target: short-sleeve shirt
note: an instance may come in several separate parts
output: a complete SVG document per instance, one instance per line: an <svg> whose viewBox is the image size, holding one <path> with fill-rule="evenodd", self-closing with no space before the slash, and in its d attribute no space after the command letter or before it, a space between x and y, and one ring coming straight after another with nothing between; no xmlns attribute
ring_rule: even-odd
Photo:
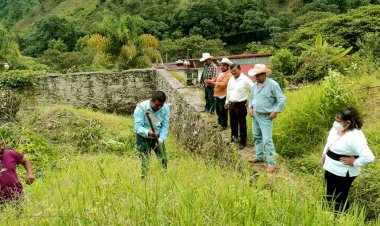
<svg viewBox="0 0 380 226"><path fill-rule="evenodd" d="M16 171L16 165L21 164L24 158L23 154L21 154L13 150L5 150L3 155L0 159L1 166L0 169L0 201L6 200L6 201L18 199L23 192L23 188L18 178Z"/></svg>

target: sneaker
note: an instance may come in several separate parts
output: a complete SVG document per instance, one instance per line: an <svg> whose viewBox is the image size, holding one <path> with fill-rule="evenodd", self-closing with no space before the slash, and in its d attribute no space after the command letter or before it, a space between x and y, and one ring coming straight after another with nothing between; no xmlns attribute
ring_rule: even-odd
<svg viewBox="0 0 380 226"><path fill-rule="evenodd" d="M265 160L258 159L255 157L248 159L248 163L249 162L253 164L257 164L265 162L263 161Z"/></svg>
<svg viewBox="0 0 380 226"><path fill-rule="evenodd" d="M269 166L266 168L266 172L271 173L273 173L275 171L275 167L273 166Z"/></svg>

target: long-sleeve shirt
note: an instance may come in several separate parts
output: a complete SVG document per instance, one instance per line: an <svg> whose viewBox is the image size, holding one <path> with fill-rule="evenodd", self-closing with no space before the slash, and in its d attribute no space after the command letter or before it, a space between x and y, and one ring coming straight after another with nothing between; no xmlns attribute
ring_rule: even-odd
<svg viewBox="0 0 380 226"><path fill-rule="evenodd" d="M152 122L153 126L155 127L155 131L158 132L159 136L158 140L163 143L167 138L169 128L170 110L167 104L164 104L162 108L155 112L151 109L150 100L145 101L139 104L143 109L148 110L153 117L157 119L157 123ZM148 119L144 111L137 105L134 112L134 124L135 132L145 138L154 139L154 138L149 136L149 132L151 130Z"/></svg>
<svg viewBox="0 0 380 226"><path fill-rule="evenodd" d="M267 77L260 90L257 81L253 86L251 91L251 95L249 103L249 107L253 108L255 112L266 113L277 112L281 112L284 106L286 101L286 97L277 82L270 78Z"/></svg>
<svg viewBox="0 0 380 226"><path fill-rule="evenodd" d="M204 81L204 80L209 79L214 79L217 75L217 67L215 63L211 62L211 64L210 65L204 64L203 70L201 78L201 82L204 86L208 86L207 85Z"/></svg>
<svg viewBox="0 0 380 226"><path fill-rule="evenodd" d="M242 73L241 73L239 77L236 80L234 76L230 77L227 87L227 92L226 101L225 103L227 104L231 102L239 102L246 101L248 98L249 93L253 85L253 84L252 80Z"/></svg>
<svg viewBox="0 0 380 226"><path fill-rule="evenodd" d="M368 145L367 141L364 134L361 129L356 129L346 132L343 136L339 136L335 128L332 128L329 133L327 141L322 154L326 155L326 156L323 168L328 171L338 176L346 177L348 171L350 177L358 176L360 172L360 167L374 161L374 156ZM329 148L334 153L341 155L352 156L360 156L354 161L353 166L347 165L339 161L330 158L326 154Z"/></svg>

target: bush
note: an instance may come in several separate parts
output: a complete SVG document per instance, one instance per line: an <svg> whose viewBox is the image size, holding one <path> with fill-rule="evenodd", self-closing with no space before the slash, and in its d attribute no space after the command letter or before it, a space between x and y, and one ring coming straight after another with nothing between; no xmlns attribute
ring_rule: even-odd
<svg viewBox="0 0 380 226"><path fill-rule="evenodd" d="M349 63L345 57L349 51L350 52L352 48L345 49L341 47L335 47L322 40L322 36L318 34L315 40L315 44L311 46L304 44L300 44L305 50L301 54L299 60L301 64L297 72L294 76L292 80L299 82L314 82L319 80L323 78L328 75L328 69L332 68L341 72L343 72Z"/></svg>
<svg viewBox="0 0 380 226"><path fill-rule="evenodd" d="M283 89L285 87L289 79L290 78L294 75L297 67L298 61L296 57L287 49L280 49L275 55L271 57L272 66L273 74L272 76L280 85Z"/></svg>
<svg viewBox="0 0 380 226"><path fill-rule="evenodd" d="M19 110L20 105L21 101L21 97L16 93L10 90L2 91L0 89L0 123L1 121L5 122L4 121L14 120L16 115Z"/></svg>
<svg viewBox="0 0 380 226"><path fill-rule="evenodd" d="M359 47L359 51L358 51L361 56L361 57L374 61L380 61L380 41L379 43L380 32L374 32L370 33L367 33L357 41L356 45Z"/></svg>
<svg viewBox="0 0 380 226"><path fill-rule="evenodd" d="M30 87L34 85L33 76L46 74L46 72L44 71L21 70L12 70L10 71L4 72L0 74L0 89L7 90L5 89L17 90L26 88Z"/></svg>

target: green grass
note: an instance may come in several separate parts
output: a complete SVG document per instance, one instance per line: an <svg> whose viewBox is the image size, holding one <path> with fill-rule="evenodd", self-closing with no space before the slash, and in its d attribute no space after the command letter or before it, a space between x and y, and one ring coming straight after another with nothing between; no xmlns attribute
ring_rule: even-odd
<svg viewBox="0 0 380 226"><path fill-rule="evenodd" d="M42 139L50 147L61 150L53 156L52 167L45 168L44 177L39 177L32 186L25 185L25 201L19 206L8 205L3 208L0 225L168 225L318 225L378 225L375 221L371 222L365 221L366 212L362 209L363 203L353 205L348 214L334 218L331 210L323 208L322 198L324 191L321 174L301 174L289 175L285 170L273 175L264 172L252 175L246 166L240 172L213 164L187 153L173 136L169 136L167 143L169 162L168 170L163 170L156 159L152 158L150 171L146 180L140 180L140 162L135 154L133 128L133 118L125 117L62 105L58 105L20 111L18 115L19 121L15 124L10 124L10 128L31 131L36 137L31 144L41 144L36 140ZM115 153L112 148L105 147L94 152L77 150L84 148L78 145L78 136L70 136L74 133L87 136L89 131L79 130L90 125L98 125L90 133L102 131L99 142L116 137L118 133L127 134L125 150ZM365 176L364 185L377 185L374 177L370 182ZM313 162L314 158L304 158L299 166L308 165L304 162ZM32 162L35 170L41 166L41 162ZM290 164L298 160L285 159L285 164ZM25 134L23 139L18 144L19 148L25 143ZM290 94L289 99L297 98L297 94ZM19 171L20 179L25 172ZM303 169L292 169L300 173ZM353 201L360 201L360 197L356 197ZM298 103L292 100L289 105ZM283 120L280 115L277 123Z"/></svg>
<svg viewBox="0 0 380 226"><path fill-rule="evenodd" d="M179 72L171 71L170 74L174 77L182 84L186 86L187 84L186 78L178 73Z"/></svg>
<svg viewBox="0 0 380 226"><path fill-rule="evenodd" d="M310 188L300 187L298 183L284 176L275 177L271 175L262 174L257 176L252 180L249 174L243 175L206 164L201 159L193 159L185 156L169 160L169 170L163 171L155 160L147 180L140 180L139 171L140 164L138 159L106 154L76 156L60 161L63 167L56 171L49 172L44 180L39 180L31 186L27 186L25 200L22 204L23 210L21 214L12 206L8 206L3 210L0 225L136 225L298 225L330 225L339 223L341 225L363 225L363 216L357 212L334 220L331 212L322 209L321 200L321 189L314 190Z"/></svg>

